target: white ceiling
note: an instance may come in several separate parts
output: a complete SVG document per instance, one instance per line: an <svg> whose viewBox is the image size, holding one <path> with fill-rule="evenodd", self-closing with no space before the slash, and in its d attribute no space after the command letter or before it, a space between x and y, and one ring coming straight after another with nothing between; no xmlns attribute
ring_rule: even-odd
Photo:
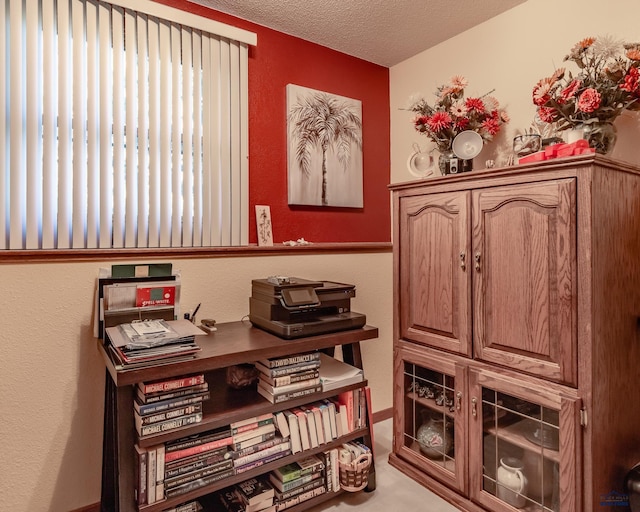
<svg viewBox="0 0 640 512"><path fill-rule="evenodd" d="M497 15L527 0L189 0L255 23L386 67L390 67Z"/></svg>

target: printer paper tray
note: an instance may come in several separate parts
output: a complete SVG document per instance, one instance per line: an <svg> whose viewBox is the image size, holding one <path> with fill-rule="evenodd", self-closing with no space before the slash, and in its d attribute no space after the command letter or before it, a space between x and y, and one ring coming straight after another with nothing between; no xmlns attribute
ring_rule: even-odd
<svg viewBox="0 0 640 512"><path fill-rule="evenodd" d="M366 322L366 315L356 312L350 311L337 314L319 316L312 320L302 322L269 320L262 317L250 314L249 319L254 325L279 336L286 339L291 339L321 334L346 330L359 328L364 326Z"/></svg>

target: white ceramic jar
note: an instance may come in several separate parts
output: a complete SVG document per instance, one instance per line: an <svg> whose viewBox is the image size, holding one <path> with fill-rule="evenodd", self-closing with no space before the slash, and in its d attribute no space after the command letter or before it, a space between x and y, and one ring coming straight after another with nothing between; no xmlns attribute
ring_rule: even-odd
<svg viewBox="0 0 640 512"><path fill-rule="evenodd" d="M505 457L500 459L500 465L497 470L496 480L497 482L497 497L501 500L517 508L525 507L526 501L525 497L527 481L522 471L524 466L522 462L518 459L513 457Z"/></svg>

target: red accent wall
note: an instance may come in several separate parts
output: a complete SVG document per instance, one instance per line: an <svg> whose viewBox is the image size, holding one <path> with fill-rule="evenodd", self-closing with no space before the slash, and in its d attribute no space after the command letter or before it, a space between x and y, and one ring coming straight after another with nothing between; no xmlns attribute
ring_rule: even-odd
<svg viewBox="0 0 640 512"><path fill-rule="evenodd" d="M390 195L387 188L390 178L390 131L389 72L388 68L370 63L304 40L183 0L157 0L161 3L192 12L257 34L257 46L249 48L249 101L250 243L257 243L254 204L269 205L271 210L274 243L303 238L311 242L387 242L391 239L390 216ZM286 122L286 86L290 83L348 97L362 101L364 208L348 208L293 206L287 205L287 145Z"/></svg>

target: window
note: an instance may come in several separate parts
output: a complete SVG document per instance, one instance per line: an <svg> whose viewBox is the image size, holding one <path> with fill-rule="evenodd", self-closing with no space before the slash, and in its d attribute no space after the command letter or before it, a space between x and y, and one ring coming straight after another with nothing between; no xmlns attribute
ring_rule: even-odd
<svg viewBox="0 0 640 512"><path fill-rule="evenodd" d="M27 0L6 0L0 11L0 117L0 249L26 249L192 247L246 245L248 241L248 45L257 42L254 34L147 0Z"/></svg>

